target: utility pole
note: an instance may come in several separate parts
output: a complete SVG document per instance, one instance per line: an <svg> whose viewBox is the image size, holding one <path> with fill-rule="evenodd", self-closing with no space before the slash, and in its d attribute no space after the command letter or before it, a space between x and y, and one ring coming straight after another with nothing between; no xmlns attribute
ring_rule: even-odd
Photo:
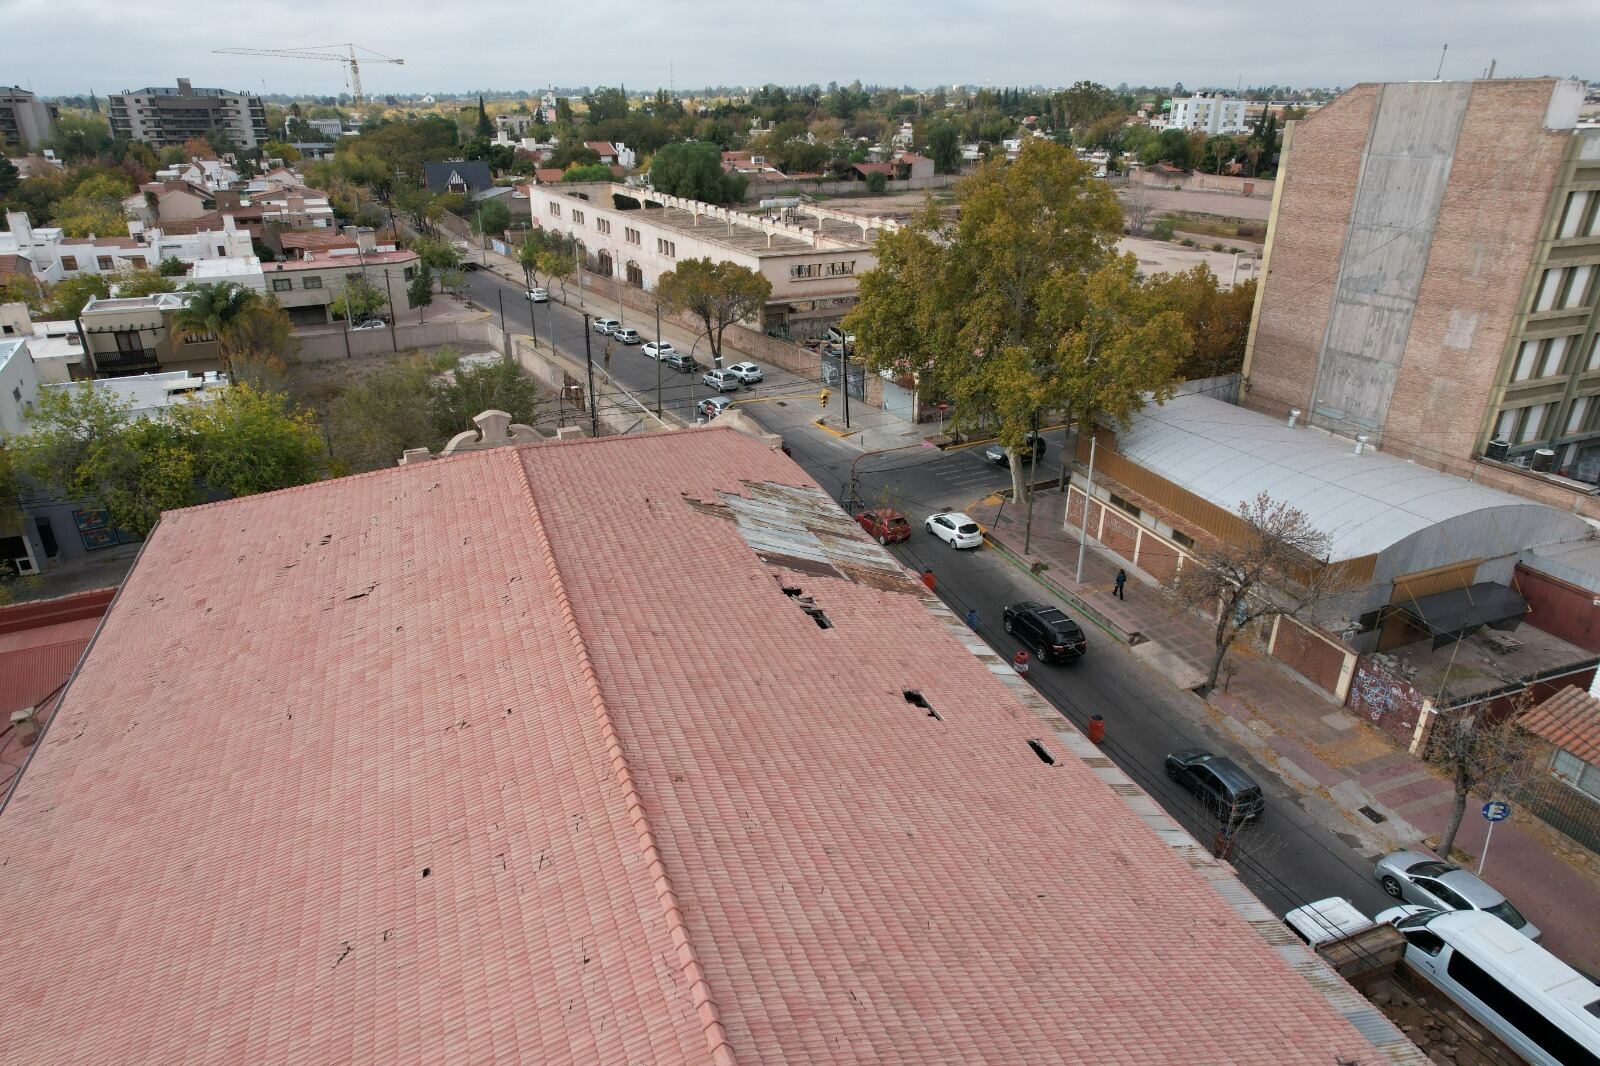
<svg viewBox="0 0 1600 1066"><path fill-rule="evenodd" d="M843 398L843 413L846 429L850 428L849 401L848 359L848 350L849 340L848 336L844 335L841 327L841 390Z"/></svg>
<svg viewBox="0 0 1600 1066"><path fill-rule="evenodd" d="M398 350L397 332L398 324L393 301L392 287L389 270L385 268L383 272L386 295L390 312L390 321L389 332L391 337L392 349L396 354Z"/></svg>
<svg viewBox="0 0 1600 1066"><path fill-rule="evenodd" d="M1027 505L1025 517L1025 531L1024 554L1028 554L1031 547L1031 517L1035 495L1032 474L1032 463L1030 460L1028 480L1024 483L1024 489L1027 494ZM1031 434L1028 444L1031 459L1038 442L1038 414L1036 411L1031 421Z"/></svg>
<svg viewBox="0 0 1600 1066"><path fill-rule="evenodd" d="M502 328L502 343L503 351L508 358L510 354L509 333L504 315L503 298L503 288L497 285L496 289L500 323Z"/></svg>
<svg viewBox="0 0 1600 1066"><path fill-rule="evenodd" d="M1090 505L1093 498L1093 475L1097 444L1097 440L1091 427L1091 448L1080 535L1080 545L1078 554L1075 581L1082 584L1084 557L1087 538L1087 529Z"/></svg>
<svg viewBox="0 0 1600 1066"><path fill-rule="evenodd" d="M586 367L588 386L587 402L589 409L591 424L591 437L598 437L598 416L594 384L591 341L592 334L591 317L586 311L583 315L584 322Z"/></svg>
<svg viewBox="0 0 1600 1066"><path fill-rule="evenodd" d="M661 338L660 315L660 303L657 299L655 307L655 317L656 321L655 342L658 346L656 358L657 368L656 413L659 420L662 416L662 359L660 353L659 346L662 342Z"/></svg>
<svg viewBox="0 0 1600 1066"><path fill-rule="evenodd" d="M579 247L575 239L573 246L575 273L577 280L580 302L580 308L584 307L583 286L583 266L580 257Z"/></svg>
<svg viewBox="0 0 1600 1066"><path fill-rule="evenodd" d="M625 309L623 295L623 276L617 272L620 265L620 258L613 252L612 261L612 276L616 291L619 309L618 321L626 325Z"/></svg>
<svg viewBox="0 0 1600 1066"><path fill-rule="evenodd" d="M530 314L530 326L532 333L533 344L535 352L537 351L538 342L536 320L536 302L529 298L526 301L528 305Z"/></svg>

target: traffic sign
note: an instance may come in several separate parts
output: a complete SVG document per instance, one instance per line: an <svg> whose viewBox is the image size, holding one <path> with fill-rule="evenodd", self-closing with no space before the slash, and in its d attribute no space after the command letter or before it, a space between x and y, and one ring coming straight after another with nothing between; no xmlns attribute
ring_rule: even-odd
<svg viewBox="0 0 1600 1066"><path fill-rule="evenodd" d="M1510 817L1511 811L1511 806L1507 801L1495 800L1485 804L1482 809L1482 816L1491 823L1502 821Z"/></svg>

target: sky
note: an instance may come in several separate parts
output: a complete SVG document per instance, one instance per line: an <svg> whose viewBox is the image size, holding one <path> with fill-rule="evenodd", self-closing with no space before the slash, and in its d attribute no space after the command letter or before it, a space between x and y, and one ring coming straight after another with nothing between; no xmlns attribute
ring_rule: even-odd
<svg viewBox="0 0 1600 1066"><path fill-rule="evenodd" d="M599 0L551 5L512 0L341 2L325 0L258 0L234 9L152 0L0 0L0 23L8 39L31 46L9 49L1 79L47 95L114 92L189 78L196 86L329 96L346 90L342 65L329 62L216 55L210 49L233 46L284 48L348 40L405 61L404 66L363 64L367 93L447 92L622 84L633 90L750 84L863 83L894 85L1064 85L1075 81L1227 88L1239 85L1348 86L1360 81L1432 79L1448 42L1442 74L1447 80L1480 77L1493 59L1499 76L1573 75L1600 79L1600 3L1595 0L1276 0L1140 0L1138 4L1082 0L812 0L803 4L752 3L748 0Z"/></svg>

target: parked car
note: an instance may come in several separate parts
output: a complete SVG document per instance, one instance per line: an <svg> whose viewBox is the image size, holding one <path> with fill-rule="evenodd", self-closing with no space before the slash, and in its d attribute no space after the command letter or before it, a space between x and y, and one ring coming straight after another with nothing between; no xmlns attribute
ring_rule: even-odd
<svg viewBox="0 0 1600 1066"><path fill-rule="evenodd" d="M621 327L616 329L612 332L612 336L619 342L625 345L631 345L640 343L640 336L637 330L630 327Z"/></svg>
<svg viewBox="0 0 1600 1066"><path fill-rule="evenodd" d="M730 369L711 369L702 375L702 382L719 392L739 390L743 383L741 378Z"/></svg>
<svg viewBox="0 0 1600 1066"><path fill-rule="evenodd" d="M973 519L961 512L941 512L930 516L925 522L925 530L956 549L968 549L980 547L983 541L981 529Z"/></svg>
<svg viewBox="0 0 1600 1066"><path fill-rule="evenodd" d="M388 324L383 320L379 318L370 318L362 321L351 326L351 332L386 329Z"/></svg>
<svg viewBox="0 0 1600 1066"><path fill-rule="evenodd" d="M1038 434L1030 432L1026 436L1022 445L1018 450L1017 456L1020 463L1025 464L1036 462L1044 456L1046 449L1046 442ZM986 448L983 455L986 461L1002 467L1009 465L1005 448L997 443Z"/></svg>
<svg viewBox="0 0 1600 1066"><path fill-rule="evenodd" d="M540 287L537 287L527 290L526 296L528 300L537 303L549 302L549 293L547 289Z"/></svg>
<svg viewBox="0 0 1600 1066"><path fill-rule="evenodd" d="M753 362L739 362L726 369L738 376L743 383L747 385L757 383L763 380L763 373L759 365Z"/></svg>
<svg viewBox="0 0 1600 1066"><path fill-rule="evenodd" d="M646 342L641 349L643 354L659 361L676 352L671 342L659 341Z"/></svg>
<svg viewBox="0 0 1600 1066"><path fill-rule="evenodd" d="M908 540L911 534L911 528L908 521L898 512L891 509L876 509L859 512L854 517L864 530L874 537L881 545Z"/></svg>
<svg viewBox="0 0 1600 1066"><path fill-rule="evenodd" d="M1006 632L1018 637L1026 646L1030 647L1040 662L1063 661L1081 658L1086 653L1086 637L1081 627L1059 608L1028 601L1005 606L1003 613L1003 624Z"/></svg>
<svg viewBox="0 0 1600 1066"><path fill-rule="evenodd" d="M1237 764L1227 757L1197 749L1189 749L1170 754L1165 761L1167 776L1196 795L1205 807L1226 823L1233 824L1259 819L1264 811L1264 797L1260 788Z"/></svg>
<svg viewBox="0 0 1600 1066"><path fill-rule="evenodd" d="M1495 915L1531 940L1538 941L1542 933L1500 893L1468 871L1433 855L1417 851L1400 851L1386 856L1377 863L1374 873L1384 891L1397 900L1439 910L1479 910Z"/></svg>
<svg viewBox="0 0 1600 1066"><path fill-rule="evenodd" d="M678 372L689 373L698 368L700 364L688 355L674 351L666 355L663 360L666 365Z"/></svg>
<svg viewBox="0 0 1600 1066"><path fill-rule="evenodd" d="M703 399L696 404L697 413L709 420L713 419L728 409L731 403L727 398L720 395Z"/></svg>
<svg viewBox="0 0 1600 1066"><path fill-rule="evenodd" d="M603 334L611 334L622 325L617 319L603 318L598 318L593 321L592 326L593 331Z"/></svg>
<svg viewBox="0 0 1600 1066"><path fill-rule="evenodd" d="M1283 920L1286 927L1305 943L1312 946L1341 938L1387 920L1382 913L1375 918L1368 918L1350 901L1341 897L1330 897L1289 910Z"/></svg>

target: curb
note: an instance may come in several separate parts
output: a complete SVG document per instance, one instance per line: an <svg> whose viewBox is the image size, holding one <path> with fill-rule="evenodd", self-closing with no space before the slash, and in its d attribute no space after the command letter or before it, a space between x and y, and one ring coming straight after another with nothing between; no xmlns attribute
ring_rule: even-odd
<svg viewBox="0 0 1600 1066"><path fill-rule="evenodd" d="M859 431L854 429L848 430L839 430L827 425L821 419L813 420L812 424L818 428L841 439L847 438L855 435Z"/></svg>
<svg viewBox="0 0 1600 1066"><path fill-rule="evenodd" d="M1133 646L1129 635L1080 598L1044 576L1042 572L1035 571L1022 557L985 530L983 539L1002 556L1041 585L1062 599L1073 605L1079 612L1124 646Z"/></svg>

